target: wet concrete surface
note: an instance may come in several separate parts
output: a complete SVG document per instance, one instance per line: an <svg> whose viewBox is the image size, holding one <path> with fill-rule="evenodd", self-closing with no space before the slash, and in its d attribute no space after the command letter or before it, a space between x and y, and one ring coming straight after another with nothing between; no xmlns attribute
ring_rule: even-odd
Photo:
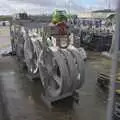
<svg viewBox="0 0 120 120"><path fill-rule="evenodd" d="M86 71L86 80L84 85L82 89L79 90L79 103L77 103L70 98L64 100L57 103L52 107L54 108L48 108L41 99L41 94L43 91L40 81L41 80L34 81L34 82L29 80L26 76L24 71L20 69L19 64L14 57L5 57L1 59L0 60L0 79L2 83L3 87L4 95L5 102L7 111L8 111L8 115L11 120L105 120L106 110L106 95L98 86L97 88L96 81L97 73L93 70L92 69L91 65L87 64Z"/></svg>
<svg viewBox="0 0 120 120"><path fill-rule="evenodd" d="M4 106L6 106L2 96L3 96L3 95L2 91L3 93L2 84L0 80L0 120L9 120L8 113L7 115L6 107Z"/></svg>

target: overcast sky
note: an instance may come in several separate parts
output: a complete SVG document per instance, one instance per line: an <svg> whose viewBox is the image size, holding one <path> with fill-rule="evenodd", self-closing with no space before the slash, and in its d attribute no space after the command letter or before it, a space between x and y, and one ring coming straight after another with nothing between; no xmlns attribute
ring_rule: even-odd
<svg viewBox="0 0 120 120"><path fill-rule="evenodd" d="M62 9L66 9L68 10L70 8L70 11L75 13L79 13L80 11L84 11L100 9L107 8L108 6L108 5L107 1L111 1L109 0L0 0L0 14L13 14L17 12L20 12L25 11L31 14L49 13L50 13L56 8ZM112 1L111 3L111 7L114 8L114 4L116 0L110 0ZM70 5L71 7L69 7Z"/></svg>

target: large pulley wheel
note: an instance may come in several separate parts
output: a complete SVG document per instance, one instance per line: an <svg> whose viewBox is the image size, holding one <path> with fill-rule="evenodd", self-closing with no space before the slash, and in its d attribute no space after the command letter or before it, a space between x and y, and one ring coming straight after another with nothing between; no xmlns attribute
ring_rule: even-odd
<svg viewBox="0 0 120 120"><path fill-rule="evenodd" d="M16 51L15 46L15 35L13 34L15 34L12 30L11 32L11 39L10 37L11 41L12 52L16 53L14 52L16 52L15 49Z"/></svg>
<svg viewBox="0 0 120 120"><path fill-rule="evenodd" d="M16 43L16 55L18 58L19 61L20 59L21 63L24 57L24 41L25 41L23 36L21 36L19 35L17 40Z"/></svg>
<svg viewBox="0 0 120 120"><path fill-rule="evenodd" d="M40 72L40 75L43 76L42 83L45 89L45 90L49 96L54 97L60 96L62 94L66 92L67 92L68 88L67 84L66 83L66 82L69 78L68 70L63 57L60 53L56 48L51 48L53 47L49 48L48 49L43 55L43 59L44 63L39 65L40 69L39 68Z"/></svg>
<svg viewBox="0 0 120 120"><path fill-rule="evenodd" d="M37 60L37 54L34 50L34 47L32 41L29 39L28 38L25 42L24 47L24 55L26 64L28 71L31 75L36 75L38 72L38 60L37 62L38 58Z"/></svg>
<svg viewBox="0 0 120 120"><path fill-rule="evenodd" d="M13 33L15 34L14 37L13 41L11 41L12 43L13 51L15 51L17 57L17 48L18 36L17 37L18 33Z"/></svg>
<svg viewBox="0 0 120 120"><path fill-rule="evenodd" d="M39 57L43 49L43 46L41 41L37 40L33 42L34 50L34 52L36 53L38 60L39 58Z"/></svg>
<svg viewBox="0 0 120 120"><path fill-rule="evenodd" d="M68 88L69 92L73 92L75 87L76 80L78 71L77 68L76 64L75 64L73 56L72 57L71 52L66 49L62 49L62 51L60 48L60 51L64 56L66 60L67 67L69 74L70 78L68 81L66 80L68 86L69 84Z"/></svg>
<svg viewBox="0 0 120 120"><path fill-rule="evenodd" d="M77 74L77 80L75 86L76 89L78 89L83 85L84 81L85 77L84 79L85 75L85 63L79 51L79 50L72 46L73 47L68 47L68 49L71 53L73 55L74 61L76 65L79 72Z"/></svg>

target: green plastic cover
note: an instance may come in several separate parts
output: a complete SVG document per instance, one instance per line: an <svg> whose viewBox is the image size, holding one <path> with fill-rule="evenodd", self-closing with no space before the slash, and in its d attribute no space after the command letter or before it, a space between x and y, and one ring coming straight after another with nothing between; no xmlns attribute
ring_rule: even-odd
<svg viewBox="0 0 120 120"><path fill-rule="evenodd" d="M66 11L62 10L56 10L53 12L52 19L52 23L56 24L64 21L67 21L67 15Z"/></svg>

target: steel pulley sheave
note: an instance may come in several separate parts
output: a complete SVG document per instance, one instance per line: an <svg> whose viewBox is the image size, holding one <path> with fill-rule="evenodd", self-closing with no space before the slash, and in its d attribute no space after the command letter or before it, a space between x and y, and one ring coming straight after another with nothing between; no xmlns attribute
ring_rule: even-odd
<svg viewBox="0 0 120 120"><path fill-rule="evenodd" d="M14 43L15 39L15 34L13 30L11 30L10 35L11 45L13 53L14 52L16 52L15 45L15 41Z"/></svg>
<svg viewBox="0 0 120 120"><path fill-rule="evenodd" d="M19 39L18 35L19 35L18 31L14 33L14 40L13 45L14 43L14 48L15 52L16 52L18 39ZM17 54L18 53L16 53L16 54Z"/></svg>
<svg viewBox="0 0 120 120"><path fill-rule="evenodd" d="M64 56L64 58L66 61L67 68L69 73L70 79L69 77L68 81L66 80L68 88L68 91L72 93L74 90L75 92L75 87L77 80L77 76L79 71L78 70L76 64L72 55L71 52L66 49L60 49L60 53Z"/></svg>
<svg viewBox="0 0 120 120"><path fill-rule="evenodd" d="M24 54L24 44L25 40L22 33L19 32L16 43L16 54L19 60L23 60Z"/></svg>
<svg viewBox="0 0 120 120"><path fill-rule="evenodd" d="M39 70L42 83L43 86L48 95L52 97L57 97L67 92L69 87L69 85L68 80L70 79L69 74L65 60L63 55L59 52L58 48L54 47L49 47L45 52L44 50L42 56L41 54L41 59L39 65Z"/></svg>
<svg viewBox="0 0 120 120"><path fill-rule="evenodd" d="M77 75L75 86L76 89L78 89L83 85L85 77L85 62L82 56L81 55L80 51L78 50L80 49L78 49L73 46L69 46L67 49L70 51L74 59L74 63L76 64L77 70L78 70Z"/></svg>
<svg viewBox="0 0 120 120"><path fill-rule="evenodd" d="M28 72L34 75L36 75L37 74L39 69L38 66L38 53L39 55L38 51L42 50L41 49L39 41L37 41L33 42L31 39L31 37L29 37L25 40L24 49L24 54L25 60L28 70Z"/></svg>

